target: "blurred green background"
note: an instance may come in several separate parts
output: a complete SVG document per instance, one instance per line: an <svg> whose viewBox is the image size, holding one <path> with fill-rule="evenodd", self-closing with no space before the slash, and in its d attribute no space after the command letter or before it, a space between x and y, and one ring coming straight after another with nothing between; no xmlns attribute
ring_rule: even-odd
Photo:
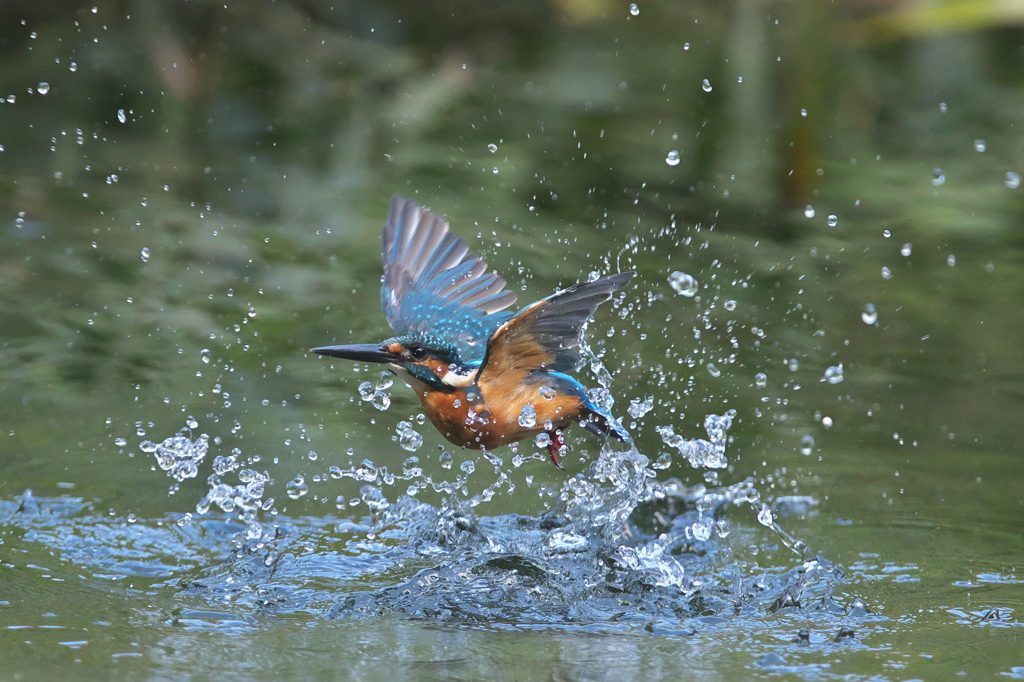
<svg viewBox="0 0 1024 682"><path fill-rule="evenodd" d="M368 458L395 471L409 454L390 441L396 424L420 412L412 392L396 385L387 413L360 401L355 387L375 372L310 355L312 345L376 341L390 335L378 306L378 235L391 193L402 192L449 216L453 230L505 277L524 305L597 271L638 270L622 306L600 310L590 342L612 373L616 408L652 461L666 451L654 426L701 438L704 415L737 409L725 484L753 476L766 499L802 494L816 499L814 511L783 524L824 555L849 564L870 556L920 569L914 589L885 583L872 594L920 643L972 638L950 610L972 611L974 585L1018 627L1024 501L1019 423L1024 401L1024 2L856 0L838 2L530 0L511 2L6 2L0 5L0 453L0 497L70 493L140 518L190 510L204 493L206 469L174 495L137 444L170 436L193 414L222 455L234 448L271 472L279 508L289 514L332 514L336 495L352 495L356 484L324 479L299 501L284 498L284 483ZM533 489L559 485L566 475L534 461L513 473L519 487L480 513L537 513L546 503ZM988 663L946 655L941 672L1007 672L1019 644L985 631ZM420 464L441 478L442 439L426 424ZM582 471L598 443L577 433L569 472ZM680 297L668 282L676 270L700 281L697 298ZM655 408L638 421L625 413L630 401L652 396ZM702 476L677 459L663 474L696 483ZM850 674L871 674L870 657L860 657ZM825 381L827 368L842 366L842 383ZM453 450L456 463L477 455Z"/></svg>

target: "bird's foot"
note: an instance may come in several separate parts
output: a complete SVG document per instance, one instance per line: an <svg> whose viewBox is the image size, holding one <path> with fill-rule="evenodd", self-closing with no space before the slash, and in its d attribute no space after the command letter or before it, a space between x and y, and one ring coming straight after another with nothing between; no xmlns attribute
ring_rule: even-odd
<svg viewBox="0 0 1024 682"><path fill-rule="evenodd" d="M571 448L564 439L560 430L546 431L549 437L549 442L548 444L550 457L555 466L564 471L564 467L561 462L559 455L563 452L562 448L565 448L564 452L568 452Z"/></svg>

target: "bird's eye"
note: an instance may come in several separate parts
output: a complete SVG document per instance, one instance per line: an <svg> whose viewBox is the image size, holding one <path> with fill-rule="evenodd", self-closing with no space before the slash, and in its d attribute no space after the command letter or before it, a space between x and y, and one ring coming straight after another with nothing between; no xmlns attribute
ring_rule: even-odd
<svg viewBox="0 0 1024 682"><path fill-rule="evenodd" d="M408 351L411 357L415 360L421 360L427 357L428 353L427 349L421 346L412 346Z"/></svg>

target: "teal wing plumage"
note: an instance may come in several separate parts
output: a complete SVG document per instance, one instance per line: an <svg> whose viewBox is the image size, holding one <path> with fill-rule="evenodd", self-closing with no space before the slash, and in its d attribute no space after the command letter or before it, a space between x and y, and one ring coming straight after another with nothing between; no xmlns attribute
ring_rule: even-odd
<svg viewBox="0 0 1024 682"><path fill-rule="evenodd" d="M503 311L516 301L516 294L504 289L505 281L495 273L489 272L486 262L470 250L465 242L449 232L448 222L413 200L395 194L391 199L388 217L382 232L382 256L384 275L381 291L381 306L389 323L397 334L418 333L440 336L457 347L463 362L479 362L485 354L487 338L513 314Z"/></svg>

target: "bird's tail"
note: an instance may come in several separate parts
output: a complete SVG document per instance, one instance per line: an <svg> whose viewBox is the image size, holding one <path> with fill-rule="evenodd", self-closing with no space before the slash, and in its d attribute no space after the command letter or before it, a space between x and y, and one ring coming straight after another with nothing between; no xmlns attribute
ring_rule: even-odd
<svg viewBox="0 0 1024 682"><path fill-rule="evenodd" d="M594 405L588 400L588 412L580 421L580 426L593 433L604 436L610 436L625 442L631 441L631 436L614 417Z"/></svg>

